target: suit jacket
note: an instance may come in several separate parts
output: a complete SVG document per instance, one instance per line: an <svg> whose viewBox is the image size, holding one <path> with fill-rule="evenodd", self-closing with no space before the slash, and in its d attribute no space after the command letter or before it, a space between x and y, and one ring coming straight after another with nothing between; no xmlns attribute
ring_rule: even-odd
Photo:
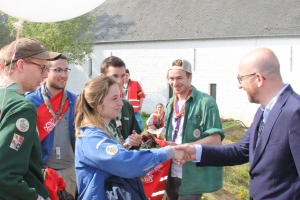
<svg viewBox="0 0 300 200"><path fill-rule="evenodd" d="M259 141L256 147L257 135L259 126L262 119L263 112L260 108L255 115L253 122L243 138L238 143L221 146L214 146L202 145L202 153L201 162L196 166L227 166L243 164L250 161L250 167L249 171L250 179L250 199L276 199L281 200L286 199L293 200L300 199L300 96L294 92L290 85L282 93L273 107L265 124Z"/></svg>

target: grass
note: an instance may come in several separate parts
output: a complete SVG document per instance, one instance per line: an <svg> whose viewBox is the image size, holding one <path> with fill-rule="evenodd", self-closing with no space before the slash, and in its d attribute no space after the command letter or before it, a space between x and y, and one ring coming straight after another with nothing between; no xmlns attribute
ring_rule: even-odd
<svg viewBox="0 0 300 200"><path fill-rule="evenodd" d="M202 196L201 200L244 200L249 199L249 173L248 175L249 163L241 165L224 167L224 180L223 185L224 185L222 189L218 191L213 193L205 194ZM243 136L245 132L245 129L241 128L239 129L230 131L225 133L227 137L223 140L222 144L228 144L239 141ZM232 119L228 119L228 120L222 123L222 127L225 128L233 126L239 124L239 122ZM148 118L151 115L144 112L143 111L142 116L143 123L146 130L146 125L145 123ZM148 132L144 130L143 134Z"/></svg>
<svg viewBox="0 0 300 200"><path fill-rule="evenodd" d="M234 120L235 119L230 119L232 118L225 120L227 121L222 122L222 128L225 128L239 124L239 122ZM147 125L146 126L146 121L150 116L150 114L144 112L143 111L141 115L143 123L143 124L145 128L146 129ZM145 131L144 129L143 133L146 133L146 130Z"/></svg>
<svg viewBox="0 0 300 200"><path fill-rule="evenodd" d="M147 127L146 122L147 120L150 116L151 115L144 112L142 112L141 117L142 117L142 121L144 126L144 132L143 130L142 134L146 134L147 132Z"/></svg>

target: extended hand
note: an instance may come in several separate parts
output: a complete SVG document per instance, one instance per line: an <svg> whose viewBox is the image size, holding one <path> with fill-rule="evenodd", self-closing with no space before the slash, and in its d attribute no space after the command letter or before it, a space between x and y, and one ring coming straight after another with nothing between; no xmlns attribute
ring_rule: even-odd
<svg viewBox="0 0 300 200"><path fill-rule="evenodd" d="M177 150L173 148L175 147L172 147L174 154L174 158L173 159L177 160L175 161L180 160L185 160L186 156L186 155L185 151L181 150Z"/></svg>
<svg viewBox="0 0 300 200"><path fill-rule="evenodd" d="M133 146L139 146L141 144L142 140L142 136L138 134L133 130L131 135L128 136L128 137L130 140L130 144Z"/></svg>
<svg viewBox="0 0 300 200"><path fill-rule="evenodd" d="M181 150L185 152L186 153L184 159L177 159L175 160L181 164L183 164L187 161L192 161L196 159L196 147L193 145L178 145L180 146L175 146L174 149L177 150Z"/></svg>

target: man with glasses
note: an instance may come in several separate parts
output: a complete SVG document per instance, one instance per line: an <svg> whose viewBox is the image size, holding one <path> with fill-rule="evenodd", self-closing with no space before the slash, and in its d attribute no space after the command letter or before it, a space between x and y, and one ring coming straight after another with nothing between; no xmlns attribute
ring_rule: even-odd
<svg viewBox="0 0 300 200"><path fill-rule="evenodd" d="M75 196L76 180L74 161L75 130L74 127L74 111L77 95L65 88L68 80L68 76L71 69L68 69L69 65L65 56L61 55L57 60L49 61L48 77L35 92L29 93L26 97L34 103L37 108L38 114L38 122L37 124L39 132L42 150L42 162L44 168L49 167L55 170L64 180L66 184L66 191Z"/></svg>
<svg viewBox="0 0 300 200"><path fill-rule="evenodd" d="M45 48L39 41L28 38L18 38L2 51L2 66L4 65L3 73L4 77L1 81L0 94L0 173L0 199L13 199L40 200L48 198L48 192L44 186L43 176L41 170L42 166L40 142L36 127L37 119L37 112L35 107L28 99L24 98L25 91L34 91L39 85L48 75L47 68L48 60L57 58L61 53L49 52Z"/></svg>
<svg viewBox="0 0 300 200"><path fill-rule="evenodd" d="M177 148L183 149L190 154L192 160L198 161L197 166L230 166L243 164L249 162L250 166L249 172L250 178L250 200L259 199L300 199L300 158L299 154L300 150L300 96L293 91L292 87L288 84L284 84L280 72L280 64L274 52L267 48L258 48L248 53L241 61L238 70L238 88L246 91L249 101L253 103L261 104L256 113L252 124L242 139L238 143L220 146L196 145L197 146L186 145Z"/></svg>
<svg viewBox="0 0 300 200"><path fill-rule="evenodd" d="M214 99L209 95L198 90L191 84L192 80L192 68L190 62L184 59L176 59L170 65L167 74L168 81L174 92L174 96L168 102L165 118L166 139L170 145L193 144L207 144L220 145L222 140L225 137L220 118L218 107ZM183 166L173 160L168 179L166 192L169 200L199 200L203 193L207 193L216 191L222 188L223 179L222 175L223 167L207 167L199 168L193 163L188 163Z"/></svg>

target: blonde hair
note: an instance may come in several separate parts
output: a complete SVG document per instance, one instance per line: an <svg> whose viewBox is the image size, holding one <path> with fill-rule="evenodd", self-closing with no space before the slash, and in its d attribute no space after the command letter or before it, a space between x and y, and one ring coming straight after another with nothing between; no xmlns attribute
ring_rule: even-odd
<svg viewBox="0 0 300 200"><path fill-rule="evenodd" d="M100 114L101 110L97 109L97 106L103 104L104 99L108 93L109 88L113 85L117 83L113 77L107 76L100 76L91 79L87 81L85 85L83 90L77 99L75 109L75 117L74 121L75 127L75 133L76 137L80 137L80 132L79 128L84 127L90 125L97 127L104 131L105 129L105 125L103 117L102 118Z"/></svg>

